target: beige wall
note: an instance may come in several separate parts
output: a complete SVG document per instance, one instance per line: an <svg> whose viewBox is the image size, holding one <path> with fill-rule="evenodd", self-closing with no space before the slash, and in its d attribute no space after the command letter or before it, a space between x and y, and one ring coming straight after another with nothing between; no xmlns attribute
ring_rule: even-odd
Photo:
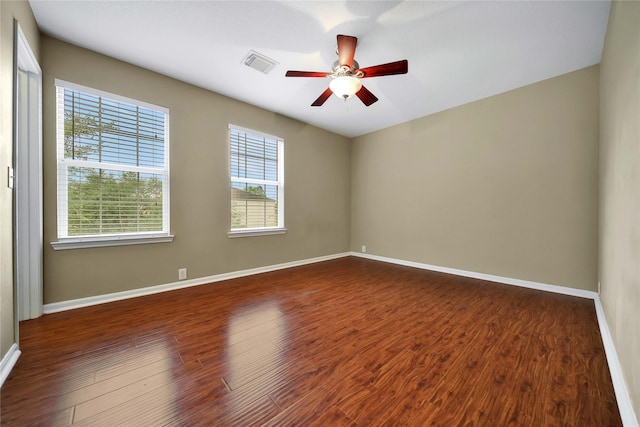
<svg viewBox="0 0 640 427"><path fill-rule="evenodd" d="M7 168L13 164L13 87L14 19L18 21L35 55L39 58L39 32L29 5L26 1L0 1L0 359L2 359L15 341L13 266L13 237L12 233L13 209L13 191L7 187Z"/></svg>
<svg viewBox="0 0 640 427"><path fill-rule="evenodd" d="M601 299L609 328L613 338L625 380L636 414L640 414L640 1L620 2L614 1L611 8L601 67L600 94L600 115L601 123L600 142L600 232L599 277L601 284Z"/></svg>
<svg viewBox="0 0 640 427"><path fill-rule="evenodd" d="M358 252L364 244L370 254L489 274L595 291L597 287L597 186L598 108L598 65L584 69L357 138L352 149L351 249Z"/></svg>
<svg viewBox="0 0 640 427"><path fill-rule="evenodd" d="M44 133L44 283L45 303L50 303L168 283L177 281L178 268L187 267L189 279L348 251L349 227L349 189L350 140L345 138L246 104L48 37L42 36ZM170 108L171 216L171 231L176 239L171 243L54 251L48 243L56 240L55 97L54 77ZM230 208L228 142L228 123L283 137L285 141L285 226L289 231L284 235L228 239Z"/></svg>

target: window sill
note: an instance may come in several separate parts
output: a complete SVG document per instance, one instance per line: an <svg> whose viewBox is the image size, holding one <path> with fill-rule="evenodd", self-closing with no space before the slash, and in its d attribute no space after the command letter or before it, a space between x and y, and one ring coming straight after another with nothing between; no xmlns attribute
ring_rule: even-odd
<svg viewBox="0 0 640 427"><path fill-rule="evenodd" d="M227 234L228 238L234 238L249 237L262 236L284 234L287 232L287 228L275 228L271 229L257 229L235 230L229 231Z"/></svg>
<svg viewBox="0 0 640 427"><path fill-rule="evenodd" d="M86 248L134 245L141 244L164 243L169 243L173 241L174 237L173 235L168 235L164 236L117 236L119 237L111 236L107 238L70 238L60 239L56 242L50 242L54 250L62 250Z"/></svg>

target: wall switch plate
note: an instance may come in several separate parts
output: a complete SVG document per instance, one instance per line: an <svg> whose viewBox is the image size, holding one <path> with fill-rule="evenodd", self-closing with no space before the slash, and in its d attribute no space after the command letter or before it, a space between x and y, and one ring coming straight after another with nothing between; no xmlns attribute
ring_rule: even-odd
<svg viewBox="0 0 640 427"><path fill-rule="evenodd" d="M187 279L187 268L180 268L178 271L178 278L179 280L183 280Z"/></svg>
<svg viewBox="0 0 640 427"><path fill-rule="evenodd" d="M8 168L8 188L13 189L14 187L14 168L10 166Z"/></svg>

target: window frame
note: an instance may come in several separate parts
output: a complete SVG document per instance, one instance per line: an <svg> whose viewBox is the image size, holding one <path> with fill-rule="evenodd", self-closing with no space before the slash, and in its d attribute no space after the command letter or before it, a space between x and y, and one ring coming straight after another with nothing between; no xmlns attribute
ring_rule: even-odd
<svg viewBox="0 0 640 427"><path fill-rule="evenodd" d="M57 235L57 242L50 242L54 250L127 245L172 242L174 237L170 232L170 112L168 108L59 79L55 79L56 107L56 163L57 185L56 189L57 217L56 229ZM106 99L160 112L164 114L164 163L162 168L142 166L131 166L122 164L73 159L65 158L64 128L65 122L64 115L65 111L64 94L65 90L77 91ZM162 230L149 232L128 232L107 234L68 236L68 168L73 166L119 171L127 171L162 175Z"/></svg>
<svg viewBox="0 0 640 427"><path fill-rule="evenodd" d="M285 217L284 212L285 208L284 187L284 138L229 123L228 128L227 143L228 141L229 188L232 188L234 182L253 184L273 185L277 187L278 194L277 207L278 225L270 227L236 228L232 228L232 201L231 192L229 192L229 230L227 234L229 238L262 236L269 235L285 234L287 230L285 227ZM231 131L241 132L257 137L276 140L277 144L277 181L233 177L231 173Z"/></svg>

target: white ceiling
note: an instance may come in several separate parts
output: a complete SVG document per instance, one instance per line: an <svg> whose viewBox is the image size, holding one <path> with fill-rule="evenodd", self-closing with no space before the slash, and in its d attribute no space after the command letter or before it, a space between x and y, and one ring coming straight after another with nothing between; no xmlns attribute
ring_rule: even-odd
<svg viewBox="0 0 640 427"><path fill-rule="evenodd" d="M349 137L354 137L595 64L600 62L610 5L610 1L393 1L59 1L29 0L38 23L43 32L60 39ZM345 102L333 96L321 107L309 106L328 86L329 80L321 78L285 78L286 70L329 71L336 57L336 34L352 35L359 38L355 58L364 67L405 59L409 62L409 74L363 79L364 85L380 99L368 108L355 97ZM251 49L278 61L278 65L267 75L245 66L242 60Z"/></svg>

